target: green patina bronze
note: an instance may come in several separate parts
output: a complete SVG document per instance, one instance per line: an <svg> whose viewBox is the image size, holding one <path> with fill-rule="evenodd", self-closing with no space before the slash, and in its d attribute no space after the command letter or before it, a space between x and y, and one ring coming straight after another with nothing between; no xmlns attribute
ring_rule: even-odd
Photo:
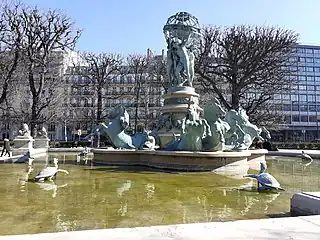
<svg viewBox="0 0 320 240"><path fill-rule="evenodd" d="M103 136L107 137L115 148L126 149L141 149L146 146L150 149L153 149L155 145L155 141L153 137L148 135L150 134L144 129L141 129L141 131L137 131L134 135L130 135L124 132L129 125L129 115L126 110L124 106L118 105L112 109L109 113L110 122L108 124L104 123L99 123L95 131L95 132L99 131Z"/></svg>

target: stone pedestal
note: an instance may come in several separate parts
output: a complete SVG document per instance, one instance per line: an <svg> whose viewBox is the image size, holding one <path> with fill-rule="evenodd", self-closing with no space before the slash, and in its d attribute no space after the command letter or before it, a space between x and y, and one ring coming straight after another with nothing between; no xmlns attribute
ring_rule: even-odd
<svg viewBox="0 0 320 240"><path fill-rule="evenodd" d="M33 145L34 139L30 136L17 136L13 141L14 145L12 151L12 155L14 156L23 154L28 151L30 151L30 153L33 149Z"/></svg>
<svg viewBox="0 0 320 240"><path fill-rule="evenodd" d="M30 135L30 137L24 136L18 136L13 140L14 144L14 148L19 149L31 149L33 148L33 144L34 140Z"/></svg>
<svg viewBox="0 0 320 240"><path fill-rule="evenodd" d="M34 148L47 148L47 149L49 148L49 144L50 140L49 138L35 138L34 141Z"/></svg>
<svg viewBox="0 0 320 240"><path fill-rule="evenodd" d="M194 88L190 87L174 87L176 88L170 89L168 93L163 95L162 97L164 100L164 106L160 109L161 113L160 122L160 128L158 131L158 135L160 139L160 147L162 148L173 139L173 131L176 136L180 136L180 130L179 121L186 117L186 115L189 106L195 109L199 112L203 112L203 109L199 107L199 94L196 93Z"/></svg>

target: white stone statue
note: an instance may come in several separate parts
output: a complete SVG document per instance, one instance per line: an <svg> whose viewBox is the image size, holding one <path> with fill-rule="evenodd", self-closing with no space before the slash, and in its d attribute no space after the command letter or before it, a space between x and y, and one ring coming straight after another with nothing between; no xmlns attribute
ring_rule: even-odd
<svg viewBox="0 0 320 240"><path fill-rule="evenodd" d="M46 128L43 126L39 132L38 130L38 135L39 135L43 138L48 138L48 136Z"/></svg>
<svg viewBox="0 0 320 240"><path fill-rule="evenodd" d="M30 137L31 135L28 125L25 123L22 124L22 129L19 130L19 135L22 136L26 137Z"/></svg>

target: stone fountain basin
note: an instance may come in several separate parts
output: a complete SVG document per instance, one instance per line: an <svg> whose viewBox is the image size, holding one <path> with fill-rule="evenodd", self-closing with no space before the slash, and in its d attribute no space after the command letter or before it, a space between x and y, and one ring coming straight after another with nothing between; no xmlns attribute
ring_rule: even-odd
<svg viewBox="0 0 320 240"><path fill-rule="evenodd" d="M98 165L121 165L142 166L173 170L182 171L212 171L217 173L221 173L225 175L231 175L237 178L242 178L244 174L246 174L249 168L254 169L259 169L259 161L265 161L265 155L268 151L263 149L255 150L250 150L238 152L201 152L179 151L130 150L122 149L124 150L110 149L93 149L93 164Z"/></svg>

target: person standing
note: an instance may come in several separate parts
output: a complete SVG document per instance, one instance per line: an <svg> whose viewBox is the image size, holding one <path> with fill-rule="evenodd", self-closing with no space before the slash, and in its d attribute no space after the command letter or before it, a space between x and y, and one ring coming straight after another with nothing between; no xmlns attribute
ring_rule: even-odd
<svg viewBox="0 0 320 240"><path fill-rule="evenodd" d="M4 146L1 154L1 158L2 156L6 156L8 153L9 158L10 157L11 147L10 148L10 143L9 139L5 138L4 141Z"/></svg>

